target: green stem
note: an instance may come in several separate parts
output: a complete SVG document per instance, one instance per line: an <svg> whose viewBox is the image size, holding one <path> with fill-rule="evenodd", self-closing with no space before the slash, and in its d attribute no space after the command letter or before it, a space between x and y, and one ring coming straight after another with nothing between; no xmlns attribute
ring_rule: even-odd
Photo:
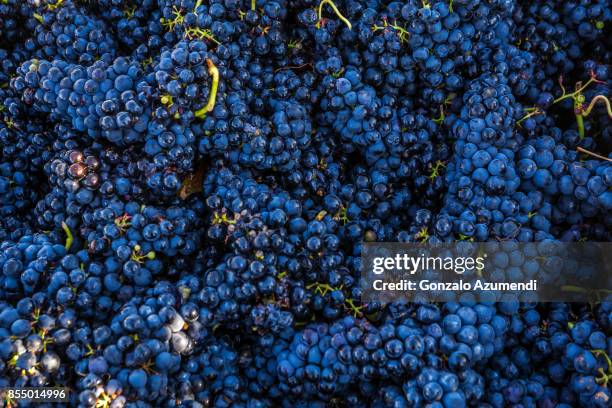
<svg viewBox="0 0 612 408"><path fill-rule="evenodd" d="M561 290L566 292L585 293L589 293L590 291L585 288L580 287L572 285L563 285L561 288Z"/></svg>
<svg viewBox="0 0 612 408"><path fill-rule="evenodd" d="M169 107L173 105L173 99L171 95L163 95L161 98L161 103Z"/></svg>
<svg viewBox="0 0 612 408"><path fill-rule="evenodd" d="M67 251L71 248L74 239L72 234L67 224L66 224L63 220L61 225L66 235L65 248Z"/></svg>
<svg viewBox="0 0 612 408"><path fill-rule="evenodd" d="M532 108L525 108L524 110L529 113L516 122L517 125L521 125L522 122L535 115L537 115L543 113L536 107Z"/></svg>
<svg viewBox="0 0 612 408"><path fill-rule="evenodd" d="M131 259L139 263L144 263L147 259L151 260L155 259L155 255L156 256L154 251L150 251L146 254L142 254L140 245L135 245L132 251L132 254Z"/></svg>
<svg viewBox="0 0 612 408"><path fill-rule="evenodd" d="M205 39L214 42L215 44L220 45L220 42L214 38L211 30L191 27L186 29L185 34L185 38L192 39L198 39L203 40Z"/></svg>
<svg viewBox="0 0 612 408"><path fill-rule="evenodd" d="M575 115L576 117L578 128L579 136L581 140L584 138L585 134L584 125L584 121L583 117L581 113L578 113Z"/></svg>
<svg viewBox="0 0 612 408"><path fill-rule="evenodd" d="M251 0L251 10L254 11L256 10L256 0Z"/></svg>
<svg viewBox="0 0 612 408"><path fill-rule="evenodd" d="M442 124L444 122L445 116L444 110L441 107L439 117L432 119L433 122L438 125Z"/></svg>
<svg viewBox="0 0 612 408"><path fill-rule="evenodd" d="M609 100L606 96L602 95L596 95L592 100L585 111L581 115L585 117L589 115L597 102L602 101L606 107L607 112L608 116L612 119L612 108Z"/></svg>
<svg viewBox="0 0 612 408"><path fill-rule="evenodd" d="M575 91L573 93L567 94L565 92L558 98L553 101L553 105L561 101L569 98L573 98L580 94L580 93L588 87L591 83L595 82L595 78L591 77L585 84Z"/></svg>
<svg viewBox="0 0 612 408"><path fill-rule="evenodd" d="M56 0L58 1L54 4L48 4L47 6L48 10L53 11L62 6L63 0Z"/></svg>
<svg viewBox="0 0 612 408"><path fill-rule="evenodd" d="M216 100L216 96L218 91L219 77L219 73L218 69L210 59L207 59L206 62L207 62L209 74L212 76L212 84L209 96L207 105L195 112L195 117L200 118L204 118L208 112L213 111Z"/></svg>
<svg viewBox="0 0 612 408"><path fill-rule="evenodd" d="M346 24L350 31L351 29L352 31L352 25L349 20L344 17L340 12L333 1L331 0L322 0L319 5L318 12L318 16L319 22L322 18L322 9L324 4L329 4L330 6L338 17L342 21Z"/></svg>
<svg viewBox="0 0 612 408"><path fill-rule="evenodd" d="M605 350L599 349L592 349L594 350L590 350L594 355L599 356L603 356L605 359L608 366L608 371L612 370L612 361L608 355Z"/></svg>

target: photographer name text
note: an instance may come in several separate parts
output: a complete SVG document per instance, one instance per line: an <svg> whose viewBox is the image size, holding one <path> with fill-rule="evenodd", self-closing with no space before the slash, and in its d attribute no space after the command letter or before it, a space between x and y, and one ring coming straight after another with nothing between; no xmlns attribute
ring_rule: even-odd
<svg viewBox="0 0 612 408"><path fill-rule="evenodd" d="M488 282L477 279L473 282L469 282L461 280L453 282L436 282L428 280L410 280L404 279L393 282L387 282L379 279L373 281L372 288L377 291L503 291L537 291L538 279L533 279L526 282Z"/></svg>

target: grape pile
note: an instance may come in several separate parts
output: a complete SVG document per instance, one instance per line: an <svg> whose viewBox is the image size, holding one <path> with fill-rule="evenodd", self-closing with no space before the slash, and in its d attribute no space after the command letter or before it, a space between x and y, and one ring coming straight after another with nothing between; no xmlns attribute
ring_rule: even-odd
<svg viewBox="0 0 612 408"><path fill-rule="evenodd" d="M85 408L158 407L479 407L612 407L612 295L591 303L449 302L445 303L361 302L360 274L362 245L366 242L607 242L612 240L612 111L610 101L612 4L606 0L384 0L0 0L0 387L70 387L70 405ZM32 406L4 398L1 407Z"/></svg>

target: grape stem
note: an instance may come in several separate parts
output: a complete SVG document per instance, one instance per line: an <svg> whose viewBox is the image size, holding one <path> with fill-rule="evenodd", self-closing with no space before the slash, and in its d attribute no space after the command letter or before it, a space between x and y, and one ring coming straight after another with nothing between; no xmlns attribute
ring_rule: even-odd
<svg viewBox="0 0 612 408"><path fill-rule="evenodd" d="M329 292L340 290L342 289L342 286L335 288L330 285L326 283L322 283L316 282L306 286L306 289L310 289L309 290L314 288L315 293L318 293L324 296Z"/></svg>
<svg viewBox="0 0 612 408"><path fill-rule="evenodd" d="M573 92L568 94L563 86L561 80L560 83L562 91L562 95L553 101L553 104L556 104L566 99L571 98L575 99L589 86L594 82L599 82L593 74L588 81L583 85L579 81L576 85L576 90Z"/></svg>
<svg viewBox="0 0 612 408"><path fill-rule="evenodd" d="M220 42L214 38L211 30L207 29L202 29L198 27L190 27L185 30L185 38L192 39L198 39L203 40L205 39L214 42L215 44L220 45Z"/></svg>
<svg viewBox="0 0 612 408"><path fill-rule="evenodd" d="M47 4L47 6L48 10L53 11L62 6L62 4L64 0L59 0L54 4Z"/></svg>
<svg viewBox="0 0 612 408"><path fill-rule="evenodd" d="M65 248L67 251L70 250L74 240L73 236L67 224L66 224L63 220L61 225L66 235Z"/></svg>
<svg viewBox="0 0 612 408"><path fill-rule="evenodd" d="M423 227L415 236L416 239L423 243L428 241L430 236L429 235L428 231L428 227Z"/></svg>
<svg viewBox="0 0 612 408"><path fill-rule="evenodd" d="M318 10L318 16L319 22L317 23L319 26L322 19L322 9L324 4L328 4L333 10L340 20L344 22L351 31L352 29L352 25L349 20L344 17L340 12L333 1L331 0L323 0L319 3Z"/></svg>
<svg viewBox="0 0 612 408"><path fill-rule="evenodd" d="M612 159L606 157L590 151L581 147L577 147L576 151L587 154L596 158L607 161L612 162Z"/></svg>
<svg viewBox="0 0 612 408"><path fill-rule="evenodd" d="M227 225L236 224L236 219L232 219L234 220L228 218L227 213L223 212L220 216L218 212L215 212L213 215L214 219L213 217L212 223L213 225L220 224L225 224Z"/></svg>
<svg viewBox="0 0 612 408"><path fill-rule="evenodd" d="M588 116L592 111L596 103L600 101L606 106L608 117L612 119L612 110L609 99L603 95L598 95L594 97L585 110L583 103L585 99L583 95L579 95L579 96L575 98L575 111L578 127L579 135L582 140L585 135L584 126L584 122L583 118Z"/></svg>
<svg viewBox="0 0 612 408"><path fill-rule="evenodd" d="M578 113L574 116L576 116L576 119L579 136L581 140L583 139L585 135L584 122L583 116L579 113Z"/></svg>
<svg viewBox="0 0 612 408"><path fill-rule="evenodd" d="M595 96L586 109L584 107L585 97L582 92L586 89L593 83L602 83L602 81L598 80L592 71L590 77L586 83L578 82L576 83L574 92L568 93L563 83L563 76L559 77L559 85L562 91L562 95L555 99L551 104L554 105L565 100L570 98L573 99L574 111L576 117L578 132L581 140L585 137L584 118L590 114L596 103L600 101L604 103L607 109L608 116L612 119L612 108L609 99L603 95L599 95ZM529 113L522 118L517 123L518 126L525 120L534 115L544 113L537 107L523 109Z"/></svg>
<svg viewBox="0 0 612 408"><path fill-rule="evenodd" d="M543 113L538 107L535 107L531 108L525 108L524 111L529 112L515 123L520 126L522 122L535 115L541 114Z"/></svg>
<svg viewBox="0 0 612 408"><path fill-rule="evenodd" d="M390 28L396 31L399 39L401 43L406 42L410 34L407 30L402 27L395 22L393 24L389 24L388 20L385 17L383 20L383 25L379 26L375 24L372 27L372 31L374 32Z"/></svg>
<svg viewBox="0 0 612 408"><path fill-rule="evenodd" d="M586 109L581 115L585 117L589 115L597 102L602 101L606 107L607 113L609 118L612 119L612 109L610 101L606 96L602 95L596 95L592 100Z"/></svg>
<svg viewBox="0 0 612 408"><path fill-rule="evenodd" d="M98 398L96 402L96 408L106 408L110 407L112 400L110 396L104 392L102 392Z"/></svg>
<svg viewBox="0 0 612 408"><path fill-rule="evenodd" d="M172 15L175 17L172 19L162 19L163 21L160 20L163 26L169 31L173 31L175 27L179 25L183 25L184 23L185 16L184 16L182 11L175 6L176 7L173 7Z"/></svg>
<svg viewBox="0 0 612 408"><path fill-rule="evenodd" d="M603 386L607 386L609 382L612 377L612 361L608 355L605 350L595 349L590 351L597 357L603 356L606 362L608 368L607 372L601 367L597 370L600 375L596 380L597 383Z"/></svg>
<svg viewBox="0 0 612 408"><path fill-rule="evenodd" d="M132 252L131 259L139 263L143 263L147 260L151 260L155 259L155 253L154 251L150 251L146 254L142 254L140 245L135 245Z"/></svg>
<svg viewBox="0 0 612 408"><path fill-rule="evenodd" d="M219 77L219 73L218 69L214 64L211 59L206 59L207 64L209 73L212 77L212 84L211 89L209 94L208 103L202 108L195 112L195 117L200 118L204 118L208 112L211 112L214 108L216 101L216 96L218 91Z"/></svg>
<svg viewBox="0 0 612 408"><path fill-rule="evenodd" d="M357 318L357 317L361 317L363 313L362 314L363 305L359 306L356 306L353 299L349 298L345 299L345 306L348 310L352 312L354 317Z"/></svg>
<svg viewBox="0 0 612 408"><path fill-rule="evenodd" d="M445 119L445 114L443 105L440 105L440 115L436 118L432 119L435 124L439 125L443 123Z"/></svg>
<svg viewBox="0 0 612 408"><path fill-rule="evenodd" d="M428 178L432 181L440 175L440 171L441 169L446 167L446 166L443 161L438 160L435 164Z"/></svg>
<svg viewBox="0 0 612 408"><path fill-rule="evenodd" d="M309 62L296 66L290 66L282 67L275 69L274 73L279 72L285 70L293 69L298 70L302 69L306 67L311 67L312 69L313 64L310 62Z"/></svg>

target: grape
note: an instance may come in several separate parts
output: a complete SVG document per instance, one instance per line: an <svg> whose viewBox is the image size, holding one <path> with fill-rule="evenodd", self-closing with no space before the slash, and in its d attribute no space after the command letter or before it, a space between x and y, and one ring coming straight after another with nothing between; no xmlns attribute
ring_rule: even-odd
<svg viewBox="0 0 612 408"><path fill-rule="evenodd" d="M368 243L482 243L497 249L491 260L496 279L518 280L536 275L562 286L560 258L551 242L609 242L612 234L612 159L609 118L611 6L607 1L422 0L392 1L326 0L142 0L0 0L0 387L69 387L69 406L107 408L163 406L224 407L611 407L612 299L603 287L591 303L529 302L497 297L487 302L363 302L362 250ZM520 243L531 243L530 260Z"/></svg>

